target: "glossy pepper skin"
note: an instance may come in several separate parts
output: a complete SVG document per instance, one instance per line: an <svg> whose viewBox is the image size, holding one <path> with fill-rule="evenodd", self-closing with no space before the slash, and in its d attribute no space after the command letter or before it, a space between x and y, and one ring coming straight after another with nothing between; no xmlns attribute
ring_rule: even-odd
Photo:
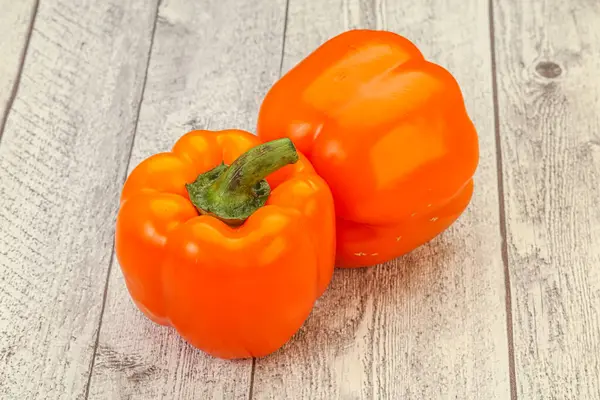
<svg viewBox="0 0 600 400"><path fill-rule="evenodd" d="M257 133L263 141L284 137L292 139L299 150L309 158L318 174L328 183L334 196L337 218L337 266L342 267L363 267L385 262L408 252L432 239L452 224L469 204L473 190L473 177L479 161L478 136L467 114L461 91L456 81L447 70L426 60L414 44L395 33L383 31L354 30L340 34L321 45L274 84L264 99L259 112Z"/></svg>
<svg viewBox="0 0 600 400"><path fill-rule="evenodd" d="M197 177L221 164L230 165L245 152L261 144L256 136L241 130L193 131L181 136L170 152L156 154L144 160L132 172L124 185L116 225L116 253L129 292L136 305L149 318L159 324L173 326L186 341L213 356L227 359L265 356L277 350L299 329L311 311L315 301L326 289L332 277L335 253L335 219L332 195L327 185L314 171L309 161L299 153L297 161L270 174L266 178L272 190L265 203L239 225L233 227L213 215L200 213L191 200L186 185L195 181Z"/></svg>

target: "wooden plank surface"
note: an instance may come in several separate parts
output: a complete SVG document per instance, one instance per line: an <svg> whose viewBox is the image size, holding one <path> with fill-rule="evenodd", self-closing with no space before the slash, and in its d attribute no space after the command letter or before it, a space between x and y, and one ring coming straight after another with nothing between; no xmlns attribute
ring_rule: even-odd
<svg viewBox="0 0 600 400"><path fill-rule="evenodd" d="M239 128L254 131L258 104L279 72L285 5L285 0L255 0L249 3L230 0L215 0L200 2L177 0L162 0L141 113L130 166L130 170L145 157L161 151L169 150L178 138L191 129L214 129ZM90 388L90 399L177 399L248 399L252 365L252 360L233 362L213 359L187 345L173 330L158 326L146 319L133 305L127 291L116 259L111 272L106 308L101 327L98 350Z"/></svg>
<svg viewBox="0 0 600 400"><path fill-rule="evenodd" d="M290 0L285 52L284 72L326 39L349 28L375 28L396 31L414 41L427 57L447 67L457 78L463 89L469 111L479 131L481 144L481 162L476 178L474 199L468 210L452 228L430 244L407 256L385 265L363 270L338 270L330 287L299 334L281 351L265 359L257 360L253 388L253 399L510 399L508 348L505 303L505 282L499 223L496 158L487 1L469 0L413 2L338 0L319 1Z"/></svg>
<svg viewBox="0 0 600 400"><path fill-rule="evenodd" d="M0 129L4 126L0 147L0 399L48 398L139 399L170 398L235 399L396 399L400 398L531 399L600 399L600 213L597 204L600 194L600 81L594 78L600 66L600 4L590 0L525 2L514 0L494 2L495 66L491 61L488 1L430 0L412 5L391 0L289 0L286 30L286 0L218 1L161 0L153 50L149 56L158 0L83 2L76 7L66 0L43 0L38 7L36 1L0 2ZM425 247L386 265L360 270L338 270L330 287L301 331L277 354L255 361L228 362L213 359L185 344L173 331L152 324L136 310L129 298L118 265L113 261L101 329L97 337L113 241L114 219L123 177L146 156L169 148L188 129L254 128L259 101L278 76L282 49L284 72L324 41L343 30L360 27L394 30L414 41L427 57L445 66L457 77L480 135L481 161L476 178L476 193L468 212L448 231ZM495 67L502 182L498 188L491 77ZM506 281L502 259L501 228L504 224L509 275ZM143 90L148 58L151 57L147 85ZM505 280L510 289L508 317ZM509 370L513 351L515 371ZM512 394L509 379L516 380Z"/></svg>
<svg viewBox="0 0 600 400"><path fill-rule="evenodd" d="M507 246L512 294L517 394L520 399L600 399L600 209L598 205L600 198L600 82L597 77L600 66L600 2L586 0L526 2L512 0L495 2L495 38L497 59L499 114L507 229Z"/></svg>
<svg viewBox="0 0 600 400"><path fill-rule="evenodd" d="M0 54L1 58L0 65L0 139L5 122L8 109L14 97L24 56L32 26L32 22L37 8L37 0L25 0L16 2L11 0L0 0L0 8L2 11L0 14Z"/></svg>
<svg viewBox="0 0 600 400"><path fill-rule="evenodd" d="M123 2L118 0L80 2L76 7L68 0L45 0L39 6L17 95L7 119L0 151L0 399L69 399L84 398L95 341L111 251L119 185L123 182L140 98L155 11L143 0ZM20 2L11 2L10 7L21 7Z"/></svg>

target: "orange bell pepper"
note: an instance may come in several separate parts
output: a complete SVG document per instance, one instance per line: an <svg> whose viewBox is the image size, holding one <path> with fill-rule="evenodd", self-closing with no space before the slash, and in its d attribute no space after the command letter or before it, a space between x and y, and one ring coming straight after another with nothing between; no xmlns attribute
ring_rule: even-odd
<svg viewBox="0 0 600 400"><path fill-rule="evenodd" d="M391 31L352 30L341 34L324 43L275 83L264 98L259 111L257 133L262 140L290 137L299 150L309 158L318 174L327 182L334 196L337 219L337 265L341 267L362 267L384 262L408 252L432 239L452 224L469 204L473 190L473 177L479 161L478 136L467 114L459 85L447 70L426 60L414 44Z"/></svg>
<svg viewBox="0 0 600 400"><path fill-rule="evenodd" d="M241 130L221 131L192 131L180 138L170 152L160 153L147 158L134 169L124 184L116 225L116 253L130 295L140 310L155 323L173 326L185 340L207 353L220 358L240 358L264 356L280 348L301 326L311 311L315 301L326 289L332 277L335 254L335 219L332 195L327 185L315 172L309 161L297 152L289 138L262 144L256 136Z"/></svg>

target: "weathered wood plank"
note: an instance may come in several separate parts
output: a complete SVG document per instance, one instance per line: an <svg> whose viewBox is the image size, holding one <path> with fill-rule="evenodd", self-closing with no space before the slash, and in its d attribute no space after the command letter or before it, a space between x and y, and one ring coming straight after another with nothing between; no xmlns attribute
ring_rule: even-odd
<svg viewBox="0 0 600 400"><path fill-rule="evenodd" d="M145 157L158 152L168 150L181 135L194 128L224 129L235 128L254 130L258 105L279 71L285 4L284 0L255 0L249 3L232 0L213 0L204 2L164 0L161 5L139 124L131 164L131 169ZM133 305L128 294L116 259L111 272L108 296L100 334L98 350L90 388L90 399L105 398L152 399L161 398L210 399L248 399L252 361L229 362L211 358L187 345L173 330L157 326L145 318Z"/></svg>
<svg viewBox="0 0 600 400"><path fill-rule="evenodd" d="M499 112L507 231L507 246L512 291L516 378L518 399L600 399L600 256L600 210L597 205L600 198L600 82L596 77L600 68L600 28L600 2L583 0L571 1L548 0L541 2L525 2L514 0L495 2L495 38L497 58Z"/></svg>
<svg viewBox="0 0 600 400"><path fill-rule="evenodd" d="M393 30L415 41L427 57L447 67L457 78L463 89L469 111L480 133L481 147L481 163L477 173L474 199L468 210L451 229L428 245L387 265L361 270L338 270L330 287L299 334L281 351L268 358L257 360L253 391L253 399L456 399L510 399L508 348L505 305L505 284L499 225L496 159L487 1L470 0L413 2L337 0L321 1L291 0L285 50L284 71L290 68L324 40L348 28L375 28Z"/></svg>
<svg viewBox="0 0 600 400"><path fill-rule="evenodd" d="M14 97L19 75L26 50L29 36L32 26L37 5L37 0L27 0L16 2L9 0L0 0L0 7L1 11L0 16L0 52L2 59L0 63L0 139L5 122L8 109L11 102Z"/></svg>
<svg viewBox="0 0 600 400"><path fill-rule="evenodd" d="M67 0L46 0L39 7L18 92L7 120L0 152L0 399L83 399L88 379L112 248L112 240L119 188L124 179L145 73L151 33L156 10L144 0L123 2L119 0L77 2L77 6Z"/></svg>

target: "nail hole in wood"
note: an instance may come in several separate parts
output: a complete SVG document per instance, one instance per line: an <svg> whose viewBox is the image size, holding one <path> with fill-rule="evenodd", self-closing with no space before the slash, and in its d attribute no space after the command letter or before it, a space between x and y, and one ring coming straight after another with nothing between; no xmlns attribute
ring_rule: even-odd
<svg viewBox="0 0 600 400"><path fill-rule="evenodd" d="M557 64L553 62L549 61L541 61L536 65L535 69L537 73L541 76L545 78L552 79L559 77L562 73L562 68Z"/></svg>

